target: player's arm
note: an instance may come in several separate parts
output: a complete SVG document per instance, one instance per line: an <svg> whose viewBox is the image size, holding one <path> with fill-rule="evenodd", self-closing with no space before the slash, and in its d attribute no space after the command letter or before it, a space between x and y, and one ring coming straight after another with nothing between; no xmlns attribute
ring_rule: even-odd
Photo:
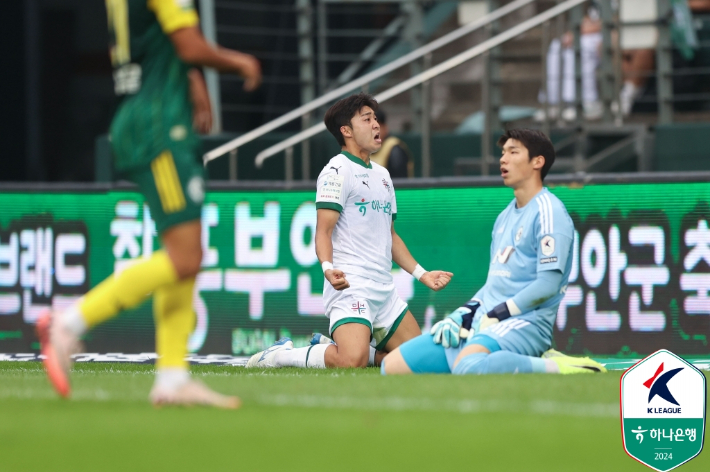
<svg viewBox="0 0 710 472"><path fill-rule="evenodd" d="M258 60L254 56L218 46L212 46L204 37L197 26L182 28L170 34L170 39L178 56L184 62L198 66L210 67L221 72L231 72L244 77L244 90L249 91L255 90L261 83L261 67Z"/></svg>
<svg viewBox="0 0 710 472"><path fill-rule="evenodd" d="M559 270L548 270L538 271L536 279L525 287L513 297L498 305L488 312L486 316L482 321L480 328L481 331L491 325L509 318L515 316L532 311L557 294L563 278L563 273Z"/></svg>
<svg viewBox="0 0 710 472"><path fill-rule="evenodd" d="M345 274L340 270L333 267L333 253L332 234L340 215L337 210L322 208L317 210L317 222L315 238L316 252L318 258L321 263L325 277L336 290L343 290L349 287L349 283L346 278Z"/></svg>
<svg viewBox="0 0 710 472"><path fill-rule="evenodd" d="M245 78L244 88L248 91L256 89L261 81L261 72L259 63L253 56L211 45L205 40L198 26L199 20L196 12L192 6L186 7L176 0L148 0L148 7L154 12L163 32L168 36L173 44L180 59L189 64L214 68L222 72L229 72L239 74Z"/></svg>
<svg viewBox="0 0 710 472"><path fill-rule="evenodd" d="M190 95L193 106L193 126L196 131L203 134L208 134L212 127L212 112L209 94L201 71L196 68L192 68L188 73L190 88Z"/></svg>
<svg viewBox="0 0 710 472"><path fill-rule="evenodd" d="M543 304L556 295L562 284L564 269L571 251L574 235L574 229L570 219L562 209L554 206L547 199L537 203L543 205L545 211L540 213L545 216L538 216L535 222L534 229L536 235L537 267L535 279L514 296L490 310L482 320L480 328L482 330L491 325L510 317L530 312Z"/></svg>
<svg viewBox="0 0 710 472"><path fill-rule="evenodd" d="M420 266L413 257L404 242L394 229L394 220L391 225L392 243L392 260L404 270L411 274L425 285L435 291L442 290L450 281L454 273L437 270L438 271L427 271Z"/></svg>
<svg viewBox="0 0 710 472"><path fill-rule="evenodd" d="M221 72L235 73L245 78L244 90L254 91L261 83L261 69L258 60L251 55L209 44L197 26L178 29L169 35L178 55L182 61L189 64L213 68Z"/></svg>

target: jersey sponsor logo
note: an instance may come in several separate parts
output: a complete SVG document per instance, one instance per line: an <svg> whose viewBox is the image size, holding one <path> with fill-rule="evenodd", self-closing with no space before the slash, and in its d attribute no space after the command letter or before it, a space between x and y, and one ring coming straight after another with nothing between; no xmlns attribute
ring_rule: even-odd
<svg viewBox="0 0 710 472"><path fill-rule="evenodd" d="M113 72L114 86L115 95L129 95L137 93L141 89L142 75L142 69L140 65L136 64L127 64L120 67Z"/></svg>
<svg viewBox="0 0 710 472"><path fill-rule="evenodd" d="M369 174L365 173L366 174L356 174L355 177L358 178L369 178Z"/></svg>
<svg viewBox="0 0 710 472"><path fill-rule="evenodd" d="M362 181L362 184L368 187L369 190L370 188L368 182L364 181Z"/></svg>
<svg viewBox="0 0 710 472"><path fill-rule="evenodd" d="M512 276L511 275L510 271L504 270L490 270L489 272L489 276L510 278Z"/></svg>
<svg viewBox="0 0 710 472"><path fill-rule="evenodd" d="M512 246L507 246L504 250L500 250L500 248L494 257L494 262L496 261L501 264L506 264L512 254L515 250L516 249Z"/></svg>
<svg viewBox="0 0 710 472"><path fill-rule="evenodd" d="M553 263L558 261L558 258L556 257L546 257L548 258L544 258L540 259L540 263L543 264L549 263Z"/></svg>
<svg viewBox="0 0 710 472"><path fill-rule="evenodd" d="M360 212L365 216L367 210L368 204L372 210L377 212L381 212L387 215L392 215L392 206L391 202L376 200L366 201L363 197L360 202L353 202L358 207Z"/></svg>
<svg viewBox="0 0 710 472"><path fill-rule="evenodd" d="M523 227L521 226L518 230L515 237L515 242L517 242L521 239L523 232Z"/></svg>
<svg viewBox="0 0 710 472"><path fill-rule="evenodd" d="M339 170L342 166L337 167L337 168L333 166L331 166L330 169L332 169L336 171L336 174L339 174Z"/></svg>
<svg viewBox="0 0 710 472"><path fill-rule="evenodd" d="M364 216L366 215L367 207L367 205L371 202L366 202L364 198L360 201L362 202L355 202L355 205L359 207L359 213L360 211L363 215Z"/></svg>
<svg viewBox="0 0 710 472"><path fill-rule="evenodd" d="M544 256L549 256L554 253L555 249L555 239L551 236L547 235L542 238L541 243L541 250Z"/></svg>
<svg viewBox="0 0 710 472"><path fill-rule="evenodd" d="M334 200L339 201L342 193L343 177L338 175L326 175L318 192L318 200Z"/></svg>

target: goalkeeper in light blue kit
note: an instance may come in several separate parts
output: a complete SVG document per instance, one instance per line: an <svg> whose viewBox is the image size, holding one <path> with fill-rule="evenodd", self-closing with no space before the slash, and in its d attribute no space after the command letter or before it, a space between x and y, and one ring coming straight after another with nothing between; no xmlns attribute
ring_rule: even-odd
<svg viewBox="0 0 710 472"><path fill-rule="evenodd" d="M543 181L555 159L554 147L547 136L537 130L515 129L506 132L497 142L503 151L500 166L504 184L514 190L515 198L498 217L493 227L489 269L486 283L470 301L433 326L430 334L424 334L403 344L384 358L381 369L383 374L432 373L477 374L508 373L589 373L606 371L602 365L590 359L565 356L551 349L553 327L560 302L564 296L571 268L574 231L573 223L562 202L543 186Z"/></svg>

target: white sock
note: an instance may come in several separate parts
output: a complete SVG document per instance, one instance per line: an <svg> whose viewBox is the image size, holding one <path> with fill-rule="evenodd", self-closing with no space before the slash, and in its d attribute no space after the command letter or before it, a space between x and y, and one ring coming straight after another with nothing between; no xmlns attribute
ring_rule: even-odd
<svg viewBox="0 0 710 472"><path fill-rule="evenodd" d="M155 386L163 390L171 391L175 391L188 381L190 377L187 369L181 368L160 368L156 372Z"/></svg>
<svg viewBox="0 0 710 472"><path fill-rule="evenodd" d="M370 346L369 349L369 355L368 362L368 366L374 366L375 364L375 358L376 350L374 347Z"/></svg>
<svg viewBox="0 0 710 472"><path fill-rule="evenodd" d="M274 361L275 365L281 367L319 368L325 368L325 352L332 344L320 344L301 348L287 349L281 350L275 354Z"/></svg>
<svg viewBox="0 0 710 472"><path fill-rule="evenodd" d="M58 317L58 321L64 328L73 333L78 337L82 336L87 330L86 322L81 314L79 310L79 304L75 303L61 313Z"/></svg>

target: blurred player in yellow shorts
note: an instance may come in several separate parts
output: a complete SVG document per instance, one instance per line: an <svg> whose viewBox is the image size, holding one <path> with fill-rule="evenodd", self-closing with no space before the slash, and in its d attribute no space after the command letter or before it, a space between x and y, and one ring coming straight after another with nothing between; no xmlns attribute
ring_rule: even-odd
<svg viewBox="0 0 710 472"><path fill-rule="evenodd" d="M198 19L192 0L106 0L115 91L122 99L111 125L110 134L115 168L119 174L137 184L149 206L164 248L119 273L109 277L85 295L76 305L61 313L44 313L37 325L45 367L51 382L61 396L70 396L69 374L72 355L82 350L79 339L87 330L117 315L121 310L133 308L152 295L156 328L156 378L150 397L153 404L206 405L237 409L240 399L217 394L190 377L186 360L188 337L194 328L193 293L202 258L200 211L204 197L204 173L199 160L199 141L195 131L207 132L211 126L209 100L201 74L194 66L203 66L244 76L244 90L251 91L258 87L261 80L260 66L255 57L208 44L199 30Z"/></svg>

